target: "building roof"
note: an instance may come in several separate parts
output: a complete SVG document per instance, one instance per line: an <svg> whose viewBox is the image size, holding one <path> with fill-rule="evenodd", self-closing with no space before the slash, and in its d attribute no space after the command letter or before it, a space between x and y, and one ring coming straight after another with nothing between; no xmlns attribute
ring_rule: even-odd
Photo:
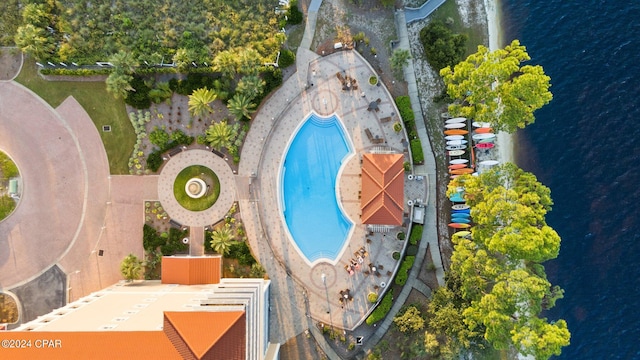
<svg viewBox="0 0 640 360"><path fill-rule="evenodd" d="M210 284L216 284L220 282L222 267L222 258L219 256L204 256L200 257L182 256L163 256L161 269L162 269L161 279L162 283L169 284L191 285Z"/></svg>
<svg viewBox="0 0 640 360"><path fill-rule="evenodd" d="M403 168L404 156L401 154L384 154L364 153L362 162L361 219L363 224L390 225L400 225L403 223L404 201L404 166Z"/></svg>

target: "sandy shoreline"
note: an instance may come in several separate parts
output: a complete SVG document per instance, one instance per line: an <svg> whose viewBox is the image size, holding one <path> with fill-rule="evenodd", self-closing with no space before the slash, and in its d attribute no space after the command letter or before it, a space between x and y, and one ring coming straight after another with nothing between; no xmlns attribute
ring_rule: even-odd
<svg viewBox="0 0 640 360"><path fill-rule="evenodd" d="M487 23L489 42L489 49L493 51L501 47L503 42L502 35L500 28L500 21L499 0L484 0L485 9L487 17ZM497 136L499 152L499 160L501 163L508 162L514 162L514 136L505 132L499 132Z"/></svg>

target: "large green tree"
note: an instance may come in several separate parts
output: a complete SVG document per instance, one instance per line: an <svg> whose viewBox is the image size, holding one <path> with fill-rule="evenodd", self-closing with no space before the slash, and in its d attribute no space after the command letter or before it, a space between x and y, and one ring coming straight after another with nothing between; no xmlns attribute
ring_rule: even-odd
<svg viewBox="0 0 640 360"><path fill-rule="evenodd" d="M550 91L550 79L539 65L521 65L530 59L525 47L521 45L518 40L514 40L510 45L492 52L482 45L478 46L478 51L453 67L447 66L439 72L445 82L447 94L455 101L449 107L449 111L452 115L472 118L477 121L491 123L495 130L512 133L535 121L533 112L552 100L552 95Z"/></svg>
<svg viewBox="0 0 640 360"><path fill-rule="evenodd" d="M55 48L52 38L48 36L47 32L41 28L31 24L27 24L18 28L14 40L16 45L24 52L32 56L37 60L41 60L46 59Z"/></svg>
<svg viewBox="0 0 640 360"><path fill-rule="evenodd" d="M420 30L420 41L424 48L426 58L429 63L435 70L439 70L449 66L453 66L462 60L466 50L466 42L468 38L466 34L456 34L447 26L442 22L438 20L434 20Z"/></svg>
<svg viewBox="0 0 640 360"><path fill-rule="evenodd" d="M189 111L193 116L198 117L214 112L210 104L217 99L216 92L207 88L200 88L193 91L188 100Z"/></svg>
<svg viewBox="0 0 640 360"><path fill-rule="evenodd" d="M437 292L434 296L435 308L442 313L433 313L433 327L465 344L466 333L481 333L486 341L498 349L512 348L522 354L532 355L538 359L545 359L560 352L561 348L569 344L570 335L565 322L561 320L551 323L539 316L541 311L553 307L556 300L563 297L563 290L549 283L541 263L558 256L560 239L556 232L545 223L545 215L551 208L550 191L531 174L523 171L513 164L504 164L476 176L464 176L454 179L450 184L449 193L463 188L465 200L471 207L471 214L474 221L471 237L453 236L454 250L452 256L450 273L458 277L456 292ZM442 298L451 299L453 304L460 304L458 309L466 329L460 333L460 320L444 323L440 315L445 314L447 309ZM458 292L461 300L452 301Z"/></svg>

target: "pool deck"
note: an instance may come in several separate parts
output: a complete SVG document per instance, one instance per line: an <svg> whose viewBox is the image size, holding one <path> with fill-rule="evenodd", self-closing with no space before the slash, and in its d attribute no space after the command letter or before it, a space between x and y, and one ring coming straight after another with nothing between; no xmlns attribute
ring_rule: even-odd
<svg viewBox="0 0 640 360"><path fill-rule="evenodd" d="M373 306L366 298L371 291L380 294L386 289L399 262L392 258L393 252L402 250L406 243L395 239L397 232L407 230L399 227L387 233L371 233L360 221L360 161L362 153L385 149L408 156L404 132L395 133L392 126L399 118L392 97L383 86L369 85L369 77L376 73L356 51L344 51L321 57L308 50L298 49L297 72L284 83L281 88L266 101L254 118L246 143L254 145L243 147L236 183L242 215L252 249L271 277L272 283L271 333L274 341L284 342L319 322L351 331L362 323ZM342 121L355 147L356 154L345 165L340 178L340 201L349 218L355 223L353 233L335 266L328 262L308 264L288 238L277 202L278 175L286 147L299 123L312 111L324 116L335 113ZM405 181L405 214L409 214L408 199L422 198L426 201L426 181ZM360 269L351 275L344 269L362 246L367 252ZM344 90L337 73L356 79L357 89ZM353 300L339 303L340 290L350 289ZM370 263L384 269L377 275L365 273ZM367 110L372 102L377 102L379 111ZM368 136L366 130L372 134L372 140Z"/></svg>

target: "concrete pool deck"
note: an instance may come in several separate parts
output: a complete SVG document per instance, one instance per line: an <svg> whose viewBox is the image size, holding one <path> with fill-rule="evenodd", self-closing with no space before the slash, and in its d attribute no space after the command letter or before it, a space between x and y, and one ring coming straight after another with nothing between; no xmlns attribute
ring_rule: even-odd
<svg viewBox="0 0 640 360"><path fill-rule="evenodd" d="M369 292L382 293L391 281L393 272L398 262L391 257L394 251L402 251L405 242L394 239L397 233L406 229L396 228L387 233L371 233L360 221L360 158L363 153L384 149L407 155L403 132L397 133L393 130L393 123L399 119L392 98L384 86L369 85L369 77L376 74L360 55L352 51L344 51L323 57L305 49L298 49L297 72L284 83L282 87L265 102L254 119L245 143L253 145L243 147L237 182L241 212L253 250L271 277L274 298L271 316L273 340L283 342L319 322L349 330L359 326L373 306L367 299ZM345 165L340 180L340 200L349 218L355 223L353 233L336 265L324 261L310 267L295 248L287 235L277 202L278 174L286 147L296 127L312 110L323 116L335 113L341 120L348 132L357 154ZM344 268L362 246L368 253L360 269L351 276ZM406 192L426 200L426 182L405 181ZM337 73L356 79L358 90L343 90ZM383 266L379 276L365 274L369 263ZM353 300L340 304L340 290L350 289ZM379 111L368 111L371 102L377 102ZM385 141L374 143L376 135ZM410 212L405 200L405 214ZM367 135L367 129L373 136L373 141Z"/></svg>

